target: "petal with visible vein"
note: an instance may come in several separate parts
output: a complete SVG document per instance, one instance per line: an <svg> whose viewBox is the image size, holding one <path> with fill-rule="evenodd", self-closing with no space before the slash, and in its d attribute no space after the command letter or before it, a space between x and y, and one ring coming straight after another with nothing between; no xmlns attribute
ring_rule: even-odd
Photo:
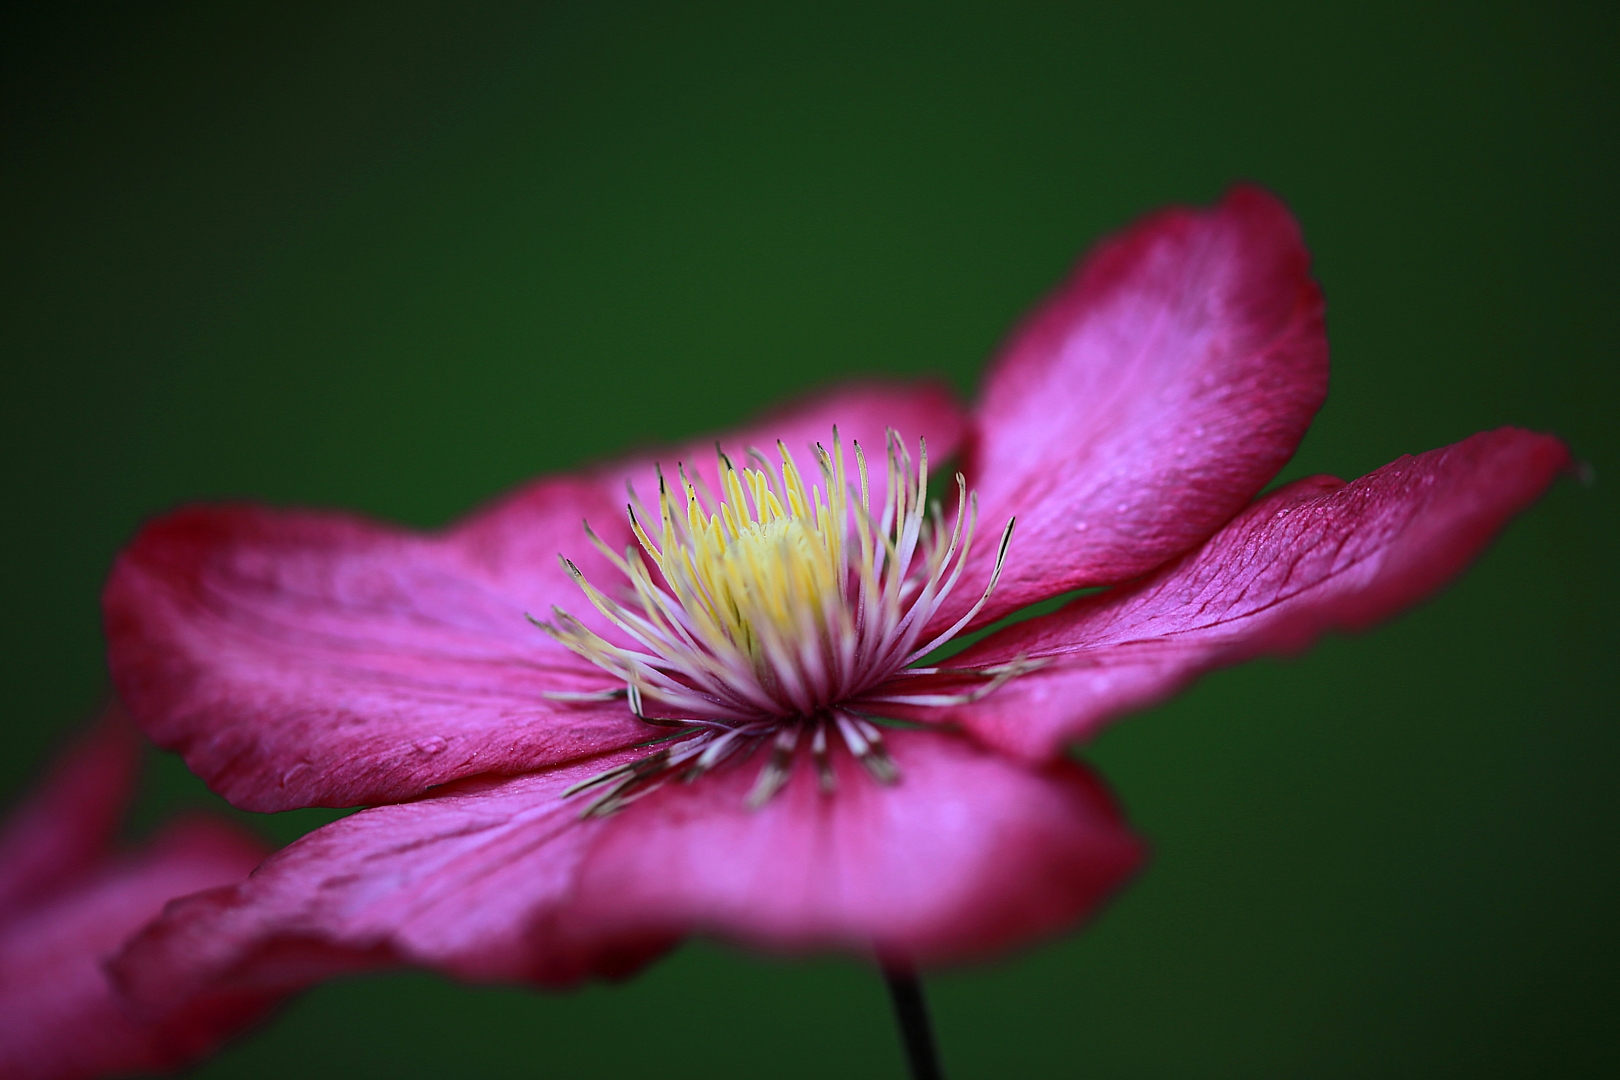
<svg viewBox="0 0 1620 1080"><path fill-rule="evenodd" d="M1045 663L980 700L926 710L873 704L873 711L960 724L986 744L1028 760L1057 756L1070 741L1087 738L1108 720L1167 698L1205 671L1270 652L1297 652L1326 630L1359 630L1426 597L1461 571L1514 515L1530 506L1570 464L1569 452L1557 438L1505 427L1417 457L1404 457L1348 485L1327 476L1297 481L1261 499L1197 551L1143 581L1072 602L1057 612L1004 630L949 661L954 670L1027 660ZM896 694L947 693L972 689L957 675L904 679L888 690Z"/></svg>
<svg viewBox="0 0 1620 1080"><path fill-rule="evenodd" d="M988 374L966 462L990 536L1011 516L1019 519L1006 570L978 626L1033 602L1075 588L1112 584L1132 578L1200 544L1255 496L1291 456L1326 394L1329 363L1322 302L1297 225L1281 202L1257 188L1239 185L1215 208L1162 210L1098 246L1016 332ZM990 545L979 545L966 581L972 586L989 578Z"/></svg>

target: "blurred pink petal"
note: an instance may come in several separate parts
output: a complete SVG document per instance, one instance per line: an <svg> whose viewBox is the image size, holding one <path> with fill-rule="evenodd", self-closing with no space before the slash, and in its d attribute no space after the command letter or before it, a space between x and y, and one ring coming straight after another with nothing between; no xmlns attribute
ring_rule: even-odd
<svg viewBox="0 0 1620 1080"><path fill-rule="evenodd" d="M0 920L53 892L100 864L112 844L133 791L141 749L141 735L125 720L106 719L54 764L46 779L0 824Z"/></svg>
<svg viewBox="0 0 1620 1080"><path fill-rule="evenodd" d="M717 486L715 443L740 460L751 446L770 455L779 439L794 453L804 455L811 444L828 442L834 424L845 443L860 443L873 461L881 463L887 430L893 429L911 444L925 438L931 459L938 465L956 454L968 428L968 418L947 386L928 380L905 383L864 380L823 391L769 412L728 433L691 440L678 447L633 455L592 472L604 480L622 522L625 482L632 483L644 498L656 491L655 463L670 471L680 465L712 487ZM883 502L885 478L880 467L871 476L875 503Z"/></svg>
<svg viewBox="0 0 1620 1080"><path fill-rule="evenodd" d="M0 882L6 883L8 903L0 911L0 1075L21 1080L52 1080L170 1070L194 1061L271 1004L266 996L242 996L230 1001L179 1001L159 1012L137 1013L113 988L102 965L175 897L240 881L267 853L259 843L224 823L198 818L176 822L136 853L117 855L110 845L138 764L138 742L126 722L107 719L60 763L41 789L7 822L0 848Z"/></svg>

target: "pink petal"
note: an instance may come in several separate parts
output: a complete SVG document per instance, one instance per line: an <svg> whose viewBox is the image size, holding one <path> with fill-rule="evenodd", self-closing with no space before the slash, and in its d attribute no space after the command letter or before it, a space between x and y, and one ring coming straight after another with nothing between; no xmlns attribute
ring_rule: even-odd
<svg viewBox="0 0 1620 1080"><path fill-rule="evenodd" d="M859 443L868 461L874 505L880 507L885 493L886 430L895 429L915 460L920 439L926 440L930 463L937 466L957 452L966 428L966 417L948 387L935 382L895 383L868 381L834 388L771 413L730 434L693 440L679 448L645 454L603 471L622 508L625 479L650 506L658 488L654 464L658 464L673 478L677 463L684 463L688 474L696 472L712 491L718 491L715 446L717 442L739 468L745 464L747 449L756 448L774 464L780 460L776 447L778 439L791 451L808 481L820 483L811 448L818 442L831 451L832 427L837 426L851 476L856 473L852 444Z"/></svg>
<svg viewBox="0 0 1620 1080"><path fill-rule="evenodd" d="M982 530L968 583L985 582L997 532L1015 514L1019 520L1005 573L979 625L1062 591L1128 580L1199 544L1247 503L1291 456L1327 392L1328 362L1322 303L1296 223L1281 202L1257 188L1239 185L1211 210L1162 210L1099 245L1015 333L988 375L967 462L970 479L980 495ZM975 598L963 594L955 611Z"/></svg>
<svg viewBox="0 0 1620 1080"><path fill-rule="evenodd" d="M819 794L814 773L803 760L786 789L758 813L743 804L762 759L722 769L690 785L673 782L610 818L580 820L581 800L560 800L562 789L619 758L500 781L476 781L419 802L367 810L326 827L285 850L242 885L177 904L117 964L124 987L148 1005L193 998L200 993L256 993L286 989L346 970L390 962L420 963L468 979L570 983L591 974L624 975L694 930L776 949L840 948L922 963L972 956L1053 933L1085 915L1135 867L1142 853L1092 775L1067 763L1030 771L949 735L900 732L891 741L904 775L897 787L879 788L845 755L836 762L840 784L833 798Z"/></svg>
<svg viewBox="0 0 1620 1080"><path fill-rule="evenodd" d="M364 810L318 830L271 857L246 883L176 903L114 965L124 990L148 1008L169 1008L174 1002L284 992L342 973L390 964L417 963L469 979L567 983L588 974L594 961L610 967L610 957L580 957L553 930L558 911L570 902L580 861L605 822L578 817L585 801L560 798L566 787L644 752L632 751L515 778L468 780L421 800ZM669 944L664 940L635 944L627 967L645 961Z"/></svg>
<svg viewBox="0 0 1620 1080"><path fill-rule="evenodd" d="M577 586L559 571L556 556L561 553L574 560L595 584L616 581L618 576L602 564L580 527L583 517L607 544L618 551L635 543L627 521L628 488L649 508L655 505L660 468L671 486L678 484L679 469L713 493L719 491L715 446L722 448L739 468L750 464L747 451L755 448L774 464L780 462L776 442L786 445L810 483L820 483L812 448L818 443L830 449L836 426L852 477L856 472L853 444L860 443L869 462L871 498L880 507L886 490L885 455L886 431L897 431L915 458L919 439L926 440L930 461L937 466L958 452L966 427L966 416L947 386L930 381L899 383L871 380L832 388L768 413L734 431L697 438L678 446L639 450L566 481L543 479L527 484L459 523L449 535L453 543L479 561L519 595L533 598L528 609L540 615L556 603L612 640L614 633L584 600ZM572 504L569 514L556 512L560 494Z"/></svg>
<svg viewBox="0 0 1620 1080"><path fill-rule="evenodd" d="M582 706L547 700L544 692L599 688L607 680L526 621L523 613L551 599L530 590L543 574L502 576L497 556L447 539L421 536L342 515L228 506L183 510L148 525L116 561L104 598L110 670L130 713L160 745L182 752L190 768L239 807L268 811L308 805L348 805L408 798L433 785L479 772L515 772L636 742L646 736L622 702ZM529 518L537 533L576 534L581 507L600 504L577 496L580 485L556 480L548 509ZM580 560L588 571L605 569L595 551Z"/></svg>
<svg viewBox="0 0 1620 1080"><path fill-rule="evenodd" d="M0 926L0 1076L41 1080L167 1070L188 1064L260 1013L270 1002L264 997L240 998L231 1003L190 1004L157 1016L140 1017L131 1012L110 985L102 966L140 926L156 917L170 898L242 879L265 854L256 842L224 824L200 819L173 826L134 859L107 859L97 872Z"/></svg>
<svg viewBox="0 0 1620 1080"><path fill-rule="evenodd" d="M141 746L138 734L115 703L107 707L99 723L61 758L41 785L0 825L0 922L17 909L34 902L90 870L101 859L114 838L135 783Z"/></svg>
<svg viewBox="0 0 1620 1080"><path fill-rule="evenodd" d="M848 755L837 754L838 787L831 798L820 791L814 772L802 761L785 790L756 813L743 804L756 770L740 767L700 783L671 787L610 822L582 867L575 901L559 924L572 936L596 942L696 931L775 951L848 950L910 964L931 964L987 955L1067 929L1095 909L1137 866L1143 854L1094 775L1066 761L1032 771L940 732L886 732L902 778L894 787L876 785Z"/></svg>
<svg viewBox="0 0 1620 1080"><path fill-rule="evenodd" d="M558 554L571 558L592 582L606 589L620 578L590 545L582 527L583 520L615 551L635 544L627 518L628 486L650 507L656 498L659 466L673 485L681 468L717 492L716 444L725 449L739 467L747 464L746 452L754 447L776 462L778 439L788 447L811 482L819 482L810 448L818 442L829 447L835 425L847 451L855 440L873 454L873 498L881 504L885 479L882 466L886 430L899 431L915 455L917 439L925 437L935 464L957 452L966 424L964 413L946 386L932 382L897 383L868 381L833 388L769 413L734 431L695 439L680 446L642 450L568 478L546 478L526 484L458 523L446 537L455 550L497 581L504 594L521 597L528 611L544 617L556 603L610 640L617 634L590 606L575 583L559 568Z"/></svg>
<svg viewBox="0 0 1620 1080"><path fill-rule="evenodd" d="M951 660L959 668L1005 663L1018 658L1047 660L1048 666L1017 678L976 703L933 708L873 704L873 710L961 724L990 746L1033 761L1058 755L1067 742L1092 735L1105 721L1169 697L1205 671L1265 653L1301 650L1326 630L1363 628L1424 598L1462 570L1512 517L1532 504L1569 464L1568 452L1559 439L1504 427L1419 456L1402 458L1348 485L1329 476L1301 480L1263 498L1200 549L1138 584L1078 600L1049 616L1016 625ZM922 677L897 683L888 691L913 696L967 690L960 681Z"/></svg>
<svg viewBox="0 0 1620 1080"><path fill-rule="evenodd" d="M114 566L104 600L112 675L135 720L161 745L182 752L189 766L229 800L248 809L271 811L307 805L351 805L408 799L435 785L482 773L514 774L635 743L646 735L622 701L583 706L547 700L544 692L606 689L611 680L527 623L525 612L545 619L555 603L612 637L556 558L565 551L592 580L610 586L617 574L582 534L583 518L615 549L632 542L624 512L624 481L649 467L645 456L629 463L530 484L443 534L427 536L345 515L236 506L185 509L146 526ZM928 437L941 455L953 451L963 423L950 394L936 386L873 383L832 391L723 440L732 446L825 440L833 427L881 446L885 424ZM712 461L712 451L690 447L656 457Z"/></svg>

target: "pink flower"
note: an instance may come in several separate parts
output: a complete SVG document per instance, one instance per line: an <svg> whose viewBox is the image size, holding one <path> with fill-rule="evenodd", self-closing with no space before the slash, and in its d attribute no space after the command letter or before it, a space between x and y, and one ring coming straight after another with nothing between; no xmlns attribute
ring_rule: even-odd
<svg viewBox="0 0 1620 1080"><path fill-rule="evenodd" d="M246 884L179 904L126 955L119 970L142 1001L178 1001L202 988L283 986L374 963L418 962L467 978L552 982L629 972L692 931L777 950L852 949L903 966L982 956L1072 926L1129 876L1142 854L1099 783L1063 751L1113 717L1168 696L1203 671L1265 651L1296 650L1327 629L1362 627L1424 597L1451 577L1568 465L1556 438L1505 428L1390 466L1351 484L1318 476L1257 497L1293 452L1327 390L1323 305L1294 221L1270 195L1241 187L1210 211L1165 210L1102 244L1012 338L970 414L934 385L859 384L820 396L719 440L587 472L535 482L441 533L422 535L340 514L233 506L185 509L148 525L117 561L104 601L118 689L142 726L238 806L265 811L312 805L373 807L315 832L271 859ZM989 637L939 668L915 665L937 643L1059 593L1110 587ZM964 472L944 514L926 511L917 446L934 462L960 453Z"/></svg>
<svg viewBox="0 0 1620 1080"><path fill-rule="evenodd" d="M269 1001L260 997L220 998L159 1015L138 1015L116 994L103 968L131 935L157 916L170 898L239 881L268 853L260 844L223 822L199 817L172 824L139 852L115 853L112 840L135 780L141 742L124 717L112 712L58 764L49 778L0 828L0 1076L41 1080L169 1070L196 1059L260 1012Z"/></svg>

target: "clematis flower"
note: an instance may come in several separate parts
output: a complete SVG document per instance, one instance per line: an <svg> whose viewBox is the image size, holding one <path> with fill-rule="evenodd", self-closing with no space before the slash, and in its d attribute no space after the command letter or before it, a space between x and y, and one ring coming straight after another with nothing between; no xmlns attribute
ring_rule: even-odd
<svg viewBox="0 0 1620 1080"><path fill-rule="evenodd" d="M102 965L171 898L240 881L268 852L257 841L220 821L199 817L173 823L137 853L115 853L111 843L136 777L141 740L133 728L115 709L58 764L43 785L0 826L0 1075L19 1080L50 1080L168 1070L191 1062L257 1015L269 1001L262 997L216 998L161 1015L137 1015L114 990Z"/></svg>
<svg viewBox="0 0 1620 1080"><path fill-rule="evenodd" d="M420 534L344 514L237 505L187 508L148 524L117 560L104 599L112 672L133 716L229 800L251 810L368 805L273 856L248 882L178 904L121 959L118 972L138 1001L164 1004L208 992L282 986L379 963L419 963L465 978L561 983L633 971L686 934L707 933L771 950L851 949L898 969L980 957L1072 927L1132 873L1142 853L1099 781L1064 752L1108 720L1166 697L1212 666L1303 646L1327 629L1358 629L1421 599L1450 578L1568 465L1556 438L1506 428L1393 464L1350 484L1319 476L1260 494L1293 452L1327 391L1323 304L1294 220L1269 194L1241 186L1211 210L1167 209L1104 242L1013 336L969 412L936 385L863 383L826 393L726 436L527 486L442 532ZM942 645L1044 599L1101 586L1051 614L1001 630L944 663L928 659ZM962 460L940 509L927 498L928 461Z"/></svg>

